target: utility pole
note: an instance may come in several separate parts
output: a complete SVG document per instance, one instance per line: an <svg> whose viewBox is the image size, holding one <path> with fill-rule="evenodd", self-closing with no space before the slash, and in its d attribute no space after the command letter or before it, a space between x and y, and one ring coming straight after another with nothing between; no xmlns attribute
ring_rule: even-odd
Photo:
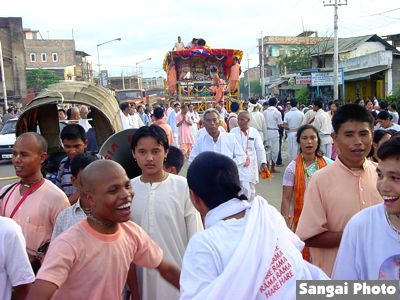
<svg viewBox="0 0 400 300"><path fill-rule="evenodd" d="M347 0L324 0L323 2L324 6L333 6L334 8L334 51L333 62L334 84L334 96L333 100L335 100L339 99L338 78L338 6L347 5ZM344 80L344 78L341 79ZM344 101L344 99L341 100Z"/></svg>
<svg viewBox="0 0 400 300"><path fill-rule="evenodd" d="M251 90L250 76L249 72L250 70L249 66L249 62L251 59L249 58L249 54L247 54L247 73L248 89L248 98L252 97L250 96Z"/></svg>
<svg viewBox="0 0 400 300"><path fill-rule="evenodd" d="M261 82L262 94L262 98L265 99L265 89L264 72L264 56L263 37L263 33L261 30Z"/></svg>
<svg viewBox="0 0 400 300"><path fill-rule="evenodd" d="M0 66L1 72L0 77L1 75L3 93L4 103L4 113L6 113L8 108L7 95L6 84L4 71L3 56L2 52L2 48L1 39L0 42Z"/></svg>

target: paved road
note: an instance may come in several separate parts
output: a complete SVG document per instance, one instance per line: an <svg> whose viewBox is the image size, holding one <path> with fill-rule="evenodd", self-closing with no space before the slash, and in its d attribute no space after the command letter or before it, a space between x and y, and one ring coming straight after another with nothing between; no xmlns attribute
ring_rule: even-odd
<svg viewBox="0 0 400 300"><path fill-rule="evenodd" d="M284 170L284 166L277 169L279 169L282 173L273 174L273 177L269 180L264 180L260 179L260 181L256 187L257 193L267 199L270 204L273 205L280 211L281 200L282 194L282 178ZM11 176L15 176L15 172L11 163L6 161L0 161L0 178L8 177ZM10 183L15 182L15 180L0 180L0 188ZM181 175L186 174L186 163L183 169L182 168Z"/></svg>

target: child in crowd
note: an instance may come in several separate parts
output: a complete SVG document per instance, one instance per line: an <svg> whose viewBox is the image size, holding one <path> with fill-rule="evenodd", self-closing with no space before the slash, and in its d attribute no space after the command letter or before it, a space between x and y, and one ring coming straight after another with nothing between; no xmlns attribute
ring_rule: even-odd
<svg viewBox="0 0 400 300"><path fill-rule="evenodd" d="M129 180L124 169L116 162L109 160L99 160L92 163L83 170L81 176L81 183L90 207L90 213L87 219L71 227L51 243L43 264L37 276L36 281L27 298L28 300L45 299L121 299L121 293L125 283L131 262L139 266L150 268L156 268L163 277L177 288L179 287L179 270L164 259L162 251L139 226L129 220L130 216L133 193Z"/></svg>
<svg viewBox="0 0 400 300"><path fill-rule="evenodd" d="M82 153L74 157L71 161L70 167L72 176L71 177L71 181L75 188L76 187L79 194L78 200L71 206L63 210L57 217L52 236L52 241L60 234L66 230L70 227L86 218L87 215L90 211L86 196L83 192L82 187L80 183L80 175L85 167L87 167L89 164L98 159L96 156L89 153Z"/></svg>
<svg viewBox="0 0 400 300"><path fill-rule="evenodd" d="M169 173L173 174L178 175L182 168L184 164L184 156L182 152L179 148L170 145L166 159L164 163L164 170Z"/></svg>
<svg viewBox="0 0 400 300"><path fill-rule="evenodd" d="M181 266L184 252L191 236L202 229L202 225L200 216L190 201L186 178L166 172L163 168L164 163L167 157L169 146L165 131L157 125L139 127L132 139L131 147L134 157L143 174L131 180L131 184L135 192L131 219L144 229L164 251L165 257L176 265ZM137 268L138 281L141 299L152 300L170 299L169 300L179 299L179 291L174 290L173 287L152 270L141 268Z"/></svg>
<svg viewBox="0 0 400 300"><path fill-rule="evenodd" d="M69 124L62 129L60 137L65 151L68 156L61 160L57 176L57 186L63 190L67 196L71 204L73 204L77 201L79 197L79 193L77 189L73 184L71 180L72 175L71 172L71 160L76 156L85 152L88 143L85 130L83 127L78 124Z"/></svg>

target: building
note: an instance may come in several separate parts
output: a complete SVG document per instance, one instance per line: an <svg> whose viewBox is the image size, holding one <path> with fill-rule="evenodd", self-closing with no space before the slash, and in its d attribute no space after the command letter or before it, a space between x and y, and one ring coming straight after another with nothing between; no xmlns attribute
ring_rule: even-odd
<svg viewBox="0 0 400 300"><path fill-rule="evenodd" d="M165 79L161 76L157 77L153 77L145 78L142 79L143 88L146 90L155 89L164 89L164 83Z"/></svg>
<svg viewBox="0 0 400 300"><path fill-rule="evenodd" d="M339 63L339 71L344 75L344 89L345 97L342 92L340 95L342 99L353 101L358 98L375 97L382 99L392 94L395 83L400 82L400 52L395 47L379 36L374 34L364 36L345 38L340 38L338 43ZM332 70L333 64L333 42L329 41L327 45L326 50L322 53L316 53L312 54L313 68L325 68Z"/></svg>
<svg viewBox="0 0 400 300"><path fill-rule="evenodd" d="M77 51L75 47L75 41L72 39L43 39L38 30L24 29L25 41L24 39L25 46L26 68L27 70L40 68L52 71L52 72L66 80L87 81L93 81L93 74L92 65L87 58L91 56L83 51ZM41 38L38 38L38 33Z"/></svg>
<svg viewBox="0 0 400 300"><path fill-rule="evenodd" d="M5 82L8 102L19 102L20 99L27 96L26 78L25 69L26 67L24 45L24 38L22 22L22 18L0 18L0 38L2 50L4 70L4 78L0 78L0 100L4 102L3 79Z"/></svg>
<svg viewBox="0 0 400 300"><path fill-rule="evenodd" d="M280 83L283 83L281 76L286 74L288 70L281 70L280 62L285 56L289 56L295 53L298 47L303 46L312 46L330 40L330 38L324 37L318 37L317 33L313 31L306 31L296 36L264 36L262 39L263 46L261 46L261 39L258 40L259 58L260 66L262 66L261 71L264 81L266 92L273 92L271 88L279 87Z"/></svg>

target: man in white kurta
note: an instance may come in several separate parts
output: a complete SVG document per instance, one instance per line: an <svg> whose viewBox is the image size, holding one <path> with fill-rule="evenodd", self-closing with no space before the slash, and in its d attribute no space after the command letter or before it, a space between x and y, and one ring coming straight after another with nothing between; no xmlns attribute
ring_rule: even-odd
<svg viewBox="0 0 400 300"><path fill-rule="evenodd" d="M127 129L132 128L132 125L131 125L129 112L131 108L130 107L129 103L123 103L121 104L120 105L120 111L119 111L123 130Z"/></svg>
<svg viewBox="0 0 400 300"><path fill-rule="evenodd" d="M263 113L266 124L267 129L266 148L267 146L266 152L267 160L272 172L276 172L275 168L276 162L278 158L279 152L279 127L283 126L282 116L278 109L276 108L277 102L276 98L269 98L269 106Z"/></svg>
<svg viewBox="0 0 400 300"><path fill-rule="evenodd" d="M168 174L167 178L161 182L151 184L142 182L140 176L131 180L132 187L135 193L132 204L131 219L137 224L144 229L149 236L160 246L164 253L164 258L181 268L183 256L189 240L194 234L203 228L200 215L193 206L190 199L188 186L185 178L174 174ZM161 300L165 299L174 300L179 299L179 291L161 277L157 270L137 267L137 273L139 289L141 299L152 300Z"/></svg>
<svg viewBox="0 0 400 300"><path fill-rule="evenodd" d="M250 114L250 119L249 126L254 128L258 131L263 142L266 141L267 137L267 129L265 119L263 113L259 111L262 107L263 106L256 102L253 105L252 100L249 104L249 108L248 110Z"/></svg>
<svg viewBox="0 0 400 300"><path fill-rule="evenodd" d="M248 111L243 111L239 113L238 120L239 126L232 129L231 133L235 135L236 140L242 148L246 155L246 163L238 167L242 190L250 201L254 199L256 191L255 187L259 180L259 172L262 168L267 170L267 164L264 146L259 133L255 128L249 126L250 117Z"/></svg>
<svg viewBox="0 0 400 300"><path fill-rule="evenodd" d="M318 131L321 140L320 149L324 156L331 158L332 154L332 148L333 140L331 136L332 132L333 132L332 121L328 114L322 108L322 102L319 100L313 100L313 109L316 113L312 124Z"/></svg>
<svg viewBox="0 0 400 300"><path fill-rule="evenodd" d="M287 131L287 149L288 161L291 161L297 158L299 146L296 140L297 131L302 124L305 118L303 113L297 109L297 102L293 98L288 106L291 108L284 116L284 126Z"/></svg>
<svg viewBox="0 0 400 300"><path fill-rule="evenodd" d="M194 109L193 104L190 104L189 106L189 110L187 114L190 118L192 122L193 125L191 127L193 137L195 140L198 132L198 124L200 123L200 119L199 115Z"/></svg>
<svg viewBox="0 0 400 300"><path fill-rule="evenodd" d="M214 109L207 109L203 116L205 132L203 134L199 134L194 145L191 153L187 162L191 163L196 157L198 155L203 152L208 151L216 152L227 156L234 160L238 166L244 163L246 158L243 150L236 140L234 134L219 131L219 113Z"/></svg>
<svg viewBox="0 0 400 300"><path fill-rule="evenodd" d="M176 117L179 112L180 114L180 105L179 103L175 103L174 105L174 109L168 113L167 122L171 127L173 134L173 138L174 140L173 145L178 148L179 148L178 139L179 134L178 132L178 128L176 125Z"/></svg>

